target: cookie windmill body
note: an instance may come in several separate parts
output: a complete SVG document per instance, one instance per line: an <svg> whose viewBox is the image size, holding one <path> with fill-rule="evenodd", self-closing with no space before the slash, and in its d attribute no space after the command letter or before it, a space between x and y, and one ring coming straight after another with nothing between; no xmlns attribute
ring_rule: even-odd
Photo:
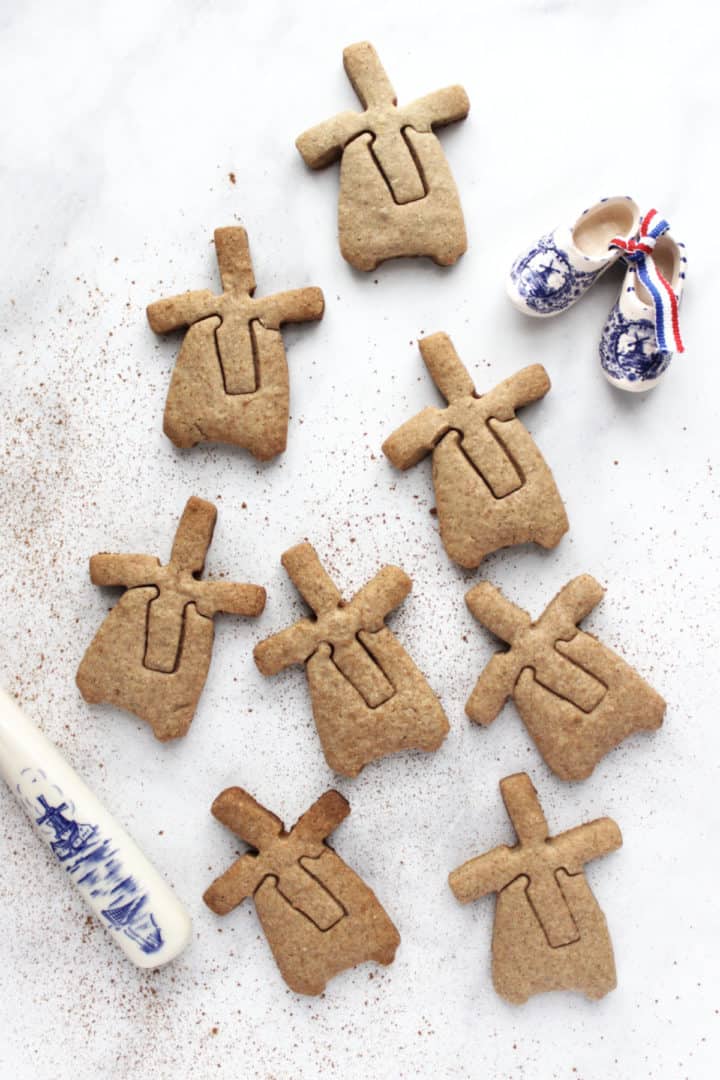
<svg viewBox="0 0 720 1080"><path fill-rule="evenodd" d="M205 441L224 441L246 448L259 460L267 460L286 448L289 410L289 383L287 363L281 332L282 323L320 320L325 306L321 290L312 286L260 298L253 296L256 288L246 231L240 227L215 229L214 239L223 292L217 295L205 289L154 302L147 309L149 324L157 334L188 327L174 371L165 408L164 431L177 447L186 448Z"/></svg>
<svg viewBox="0 0 720 1080"><path fill-rule="evenodd" d="M255 585L199 580L213 533L217 512L212 504L193 497L187 503L175 536L170 562L163 566L156 557L144 555L97 554L90 559L90 577L95 585L123 587L127 590L106 618L86 651L75 678L85 700L91 703L107 702L128 710L150 723L157 738L164 740L184 735L188 730L210 666L214 634L213 617L218 611L255 617L265 606L265 589Z"/></svg>
<svg viewBox="0 0 720 1080"><path fill-rule="evenodd" d="M581 990L591 999L599 999L616 986L616 974L612 947L604 917L583 875L584 863L617 849L623 842L617 823L605 817L551 837L534 787L526 774L516 774L500 781L501 794L519 841L515 847L501 846L468 861L450 874L449 885L460 903L468 903L492 892L498 893L493 934L493 981L497 992L512 1003L521 1004L532 994L557 989Z"/></svg>
<svg viewBox="0 0 720 1080"><path fill-rule="evenodd" d="M363 106L364 112L344 112L302 134L295 143L308 166L319 169L342 157L338 219L340 245L343 256L359 270L373 270L380 262L393 257L426 255L441 265L453 264L468 247L459 196L434 128L465 118L469 110L469 100L461 86L448 87L402 107L397 107L396 95L372 44L363 42L345 48L343 55L345 70Z"/></svg>
<svg viewBox="0 0 720 1080"><path fill-rule="evenodd" d="M336 791L326 792L300 819L288 833L279 818L260 805L242 788L230 788L221 793L212 805L212 812L219 820L256 850L244 855L208 888L203 899L216 914L226 915L248 897L252 897L273 955L287 984L298 993L316 995L322 993L328 980L338 972L369 960L386 965L392 962L401 938L374 893L324 841L351 811L348 802Z"/></svg>
<svg viewBox="0 0 720 1080"><path fill-rule="evenodd" d="M315 619L304 619L256 645L254 656L261 673L272 676L291 664L305 663L316 725L328 764L341 774L355 776L369 761L403 749L417 748L429 751L438 749L449 729L444 712L421 672L384 623L385 616L405 598L412 586L410 578L398 567L386 566L347 603L327 574L310 544L304 543L284 553L281 562L305 600L315 613Z"/></svg>
<svg viewBox="0 0 720 1080"><path fill-rule="evenodd" d="M546 548L554 547L568 529L567 516L551 472L534 441L515 414L516 409L544 396L551 383L542 365L532 365L511 376L486 393L478 396L470 375L459 358L447 334L438 333L420 340L419 347L428 370L447 403L447 408L427 408L400 427L383 444L384 453L396 467L406 470L430 453L441 538L450 558L467 568L475 568L487 554L502 547L533 541Z"/></svg>

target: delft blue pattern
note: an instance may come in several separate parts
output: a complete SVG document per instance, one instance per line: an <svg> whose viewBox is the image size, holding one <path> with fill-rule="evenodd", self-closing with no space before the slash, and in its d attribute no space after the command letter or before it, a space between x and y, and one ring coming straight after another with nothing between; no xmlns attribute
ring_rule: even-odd
<svg viewBox="0 0 720 1080"><path fill-rule="evenodd" d="M510 272L510 277L527 306L541 314L548 314L562 311L582 295L600 274L603 268L588 272L578 271L570 263L566 253L556 246L551 232L540 239L535 247L515 261Z"/></svg>
<svg viewBox="0 0 720 1080"><path fill-rule="evenodd" d="M44 795L34 795L35 824L46 837L54 854L81 887L93 898L107 897L107 906L100 911L109 928L132 939L145 954L152 954L158 951L164 943L162 932L153 914L146 910L147 896L132 876L126 874L110 839L101 837L99 826L76 821L67 802L63 800L61 790L54 788L60 798L50 800ZM44 781L46 775L39 771ZM32 770L22 770L26 774Z"/></svg>
<svg viewBox="0 0 720 1080"><path fill-rule="evenodd" d="M666 370L672 357L672 353L658 349L655 327L650 319L629 320L621 313L617 303L609 315L600 342L600 358L603 369L612 378L634 382L654 380Z"/></svg>

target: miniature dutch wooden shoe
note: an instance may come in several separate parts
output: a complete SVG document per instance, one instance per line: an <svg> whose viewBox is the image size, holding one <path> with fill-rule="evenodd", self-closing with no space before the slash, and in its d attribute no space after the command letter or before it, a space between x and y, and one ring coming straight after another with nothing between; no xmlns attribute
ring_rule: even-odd
<svg viewBox="0 0 720 1080"><path fill-rule="evenodd" d="M626 196L606 198L585 210L572 227L560 226L541 238L514 261L507 282L507 292L513 304L523 313L537 317L548 317L559 314L577 301L620 256L619 250L610 249L610 242L619 237L628 242L637 234L640 217L639 209L632 199Z"/></svg>
<svg viewBox="0 0 720 1080"><path fill-rule="evenodd" d="M626 241L619 237L613 239L612 244L628 264L620 295L607 320L600 341L600 361L605 376L614 386L633 392L644 392L655 386L668 368L674 352L682 353L684 349L679 327L678 310L685 282L687 261L683 246L669 235L669 225L652 209L643 219L637 240Z"/></svg>

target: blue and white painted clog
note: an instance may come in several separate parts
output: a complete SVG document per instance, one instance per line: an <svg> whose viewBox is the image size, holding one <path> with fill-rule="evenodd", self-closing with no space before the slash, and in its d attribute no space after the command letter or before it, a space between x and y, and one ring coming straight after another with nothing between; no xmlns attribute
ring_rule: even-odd
<svg viewBox="0 0 720 1080"><path fill-rule="evenodd" d="M608 247L613 239L620 238L628 241L636 235L640 221L639 209L631 197L621 196L603 199L583 212L574 225L558 227L540 239L516 259L512 266L507 282L508 295L515 306L525 314L537 317L549 317L561 313L577 301L608 267L615 263L620 256L620 250Z"/></svg>
<svg viewBox="0 0 720 1080"><path fill-rule="evenodd" d="M675 352L685 351L679 331L678 310L685 282L687 260L683 246L670 237L668 223L660 218L654 209L644 216L637 240L615 242L628 266L619 297L609 316L602 333L600 343L600 361L605 376L615 387L634 392L643 392L653 388L665 373Z"/></svg>

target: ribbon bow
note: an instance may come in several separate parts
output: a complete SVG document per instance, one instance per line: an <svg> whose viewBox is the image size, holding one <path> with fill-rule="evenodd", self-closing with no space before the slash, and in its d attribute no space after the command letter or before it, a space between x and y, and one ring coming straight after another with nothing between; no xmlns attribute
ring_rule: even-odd
<svg viewBox="0 0 720 1080"><path fill-rule="evenodd" d="M637 239L626 240L619 238L612 239L608 247L619 249L626 261L635 264L638 276L652 298L654 304L656 336L659 349L664 352L673 351L680 353L684 351L679 326L677 297L671 285L661 273L654 259L653 254L657 239L670 229L668 222L661 218L656 210L652 209L643 218Z"/></svg>

